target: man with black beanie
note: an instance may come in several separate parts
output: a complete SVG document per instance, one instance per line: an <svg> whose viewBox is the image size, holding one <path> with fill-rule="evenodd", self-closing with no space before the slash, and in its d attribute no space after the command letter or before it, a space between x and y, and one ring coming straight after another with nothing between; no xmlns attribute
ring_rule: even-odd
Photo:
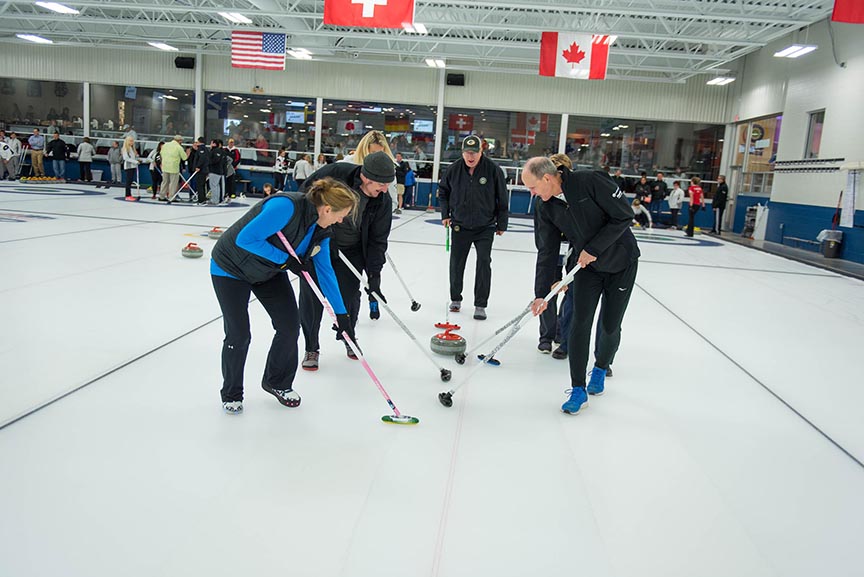
<svg viewBox="0 0 864 577"><path fill-rule="evenodd" d="M333 226L334 237L332 244L331 261L350 320L351 327L355 329L359 313L361 297L359 281L339 257L337 251L341 251L357 270L366 272L370 289L380 295L381 271L386 260L387 242L392 225L391 198L387 190L395 178L395 165L393 159L385 152L375 152L365 157L363 166L342 162L325 165L305 179L301 191L305 191L321 178L330 177L347 185L358 196L358 205L356 214ZM313 292L305 283L301 283L299 302L302 329L305 341L305 354L301 365L304 370L313 371L318 369L319 355L319 332L323 309ZM346 353L349 358L356 360L356 356L346 341Z"/></svg>
<svg viewBox="0 0 864 577"><path fill-rule="evenodd" d="M193 144L192 149L194 150L189 151L188 162L189 169L193 174L196 193L194 195L190 190L190 203L197 194L197 204L207 204L207 184L210 165L210 156L203 137L199 137Z"/></svg>
<svg viewBox="0 0 864 577"><path fill-rule="evenodd" d="M450 312L459 312L461 308L464 271L470 248L474 245L477 255L474 289L474 319L485 320L489 294L491 289L491 253L494 236L503 234L507 229L509 214L509 196L503 171L494 162L483 155L481 139L475 135L470 135L462 141L462 158L450 165L439 183L442 224L452 229L452 240L450 256Z"/></svg>

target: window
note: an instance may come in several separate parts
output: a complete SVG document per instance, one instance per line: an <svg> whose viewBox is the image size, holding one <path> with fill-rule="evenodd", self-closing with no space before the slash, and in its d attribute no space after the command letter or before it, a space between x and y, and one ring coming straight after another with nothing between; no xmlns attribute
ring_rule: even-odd
<svg viewBox="0 0 864 577"><path fill-rule="evenodd" d="M91 84L91 116L90 123L91 135L106 141L119 138L131 131L135 133L136 140L156 142L179 134L188 138L193 137L193 96L191 90L156 89L131 86L123 86Z"/></svg>
<svg viewBox="0 0 864 577"><path fill-rule="evenodd" d="M809 123L807 141L805 153L805 158L818 158L821 142L825 111L821 110L819 111L811 112L809 116Z"/></svg>
<svg viewBox="0 0 864 577"><path fill-rule="evenodd" d="M80 136L83 132L83 83L76 83L0 78L0 124L7 132L15 130L19 135L32 133L33 128L39 128L45 134L59 132L64 135L72 134Z"/></svg>

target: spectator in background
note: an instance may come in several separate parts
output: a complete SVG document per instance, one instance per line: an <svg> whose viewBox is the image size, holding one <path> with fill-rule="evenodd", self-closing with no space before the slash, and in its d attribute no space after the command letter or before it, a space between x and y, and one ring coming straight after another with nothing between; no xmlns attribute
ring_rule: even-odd
<svg viewBox="0 0 864 577"><path fill-rule="evenodd" d="M285 181L288 165L287 149L283 146L278 152L274 164L273 169L275 189L278 192L282 192L285 187Z"/></svg>
<svg viewBox="0 0 864 577"><path fill-rule="evenodd" d="M179 188L180 174L180 166L183 161L187 160L189 153L182 148L182 136L177 133L172 140L164 145L161 150L162 162L162 171L163 181L159 196L160 201L171 201L177 193Z"/></svg>
<svg viewBox="0 0 864 577"><path fill-rule="evenodd" d="M274 192L272 183L266 182L265 182L262 188L265 197L271 196Z"/></svg>
<svg viewBox="0 0 864 577"><path fill-rule="evenodd" d="M152 150L148 156L147 162L149 163L149 168L151 176L152 188L152 199L156 199L159 193L163 178L162 175L162 150L164 146L164 143L160 141L155 149Z"/></svg>
<svg viewBox="0 0 864 577"><path fill-rule="evenodd" d="M107 155L111 173L110 183L118 183L122 181L122 156L118 141L113 141Z"/></svg>
<svg viewBox="0 0 864 577"><path fill-rule="evenodd" d="M258 164L260 165L269 166L271 157L270 151L268 150L269 144L262 134L258 134L253 147L257 149L256 155Z"/></svg>
<svg viewBox="0 0 864 577"><path fill-rule="evenodd" d="M301 190L301 188L306 179L314 172L311 162L311 158L310 154L302 153L294 166L294 179L297 185L297 190Z"/></svg>
<svg viewBox="0 0 864 577"><path fill-rule="evenodd" d="M405 162L401 153L396 153L396 166L395 170L396 178L397 206L396 210L393 212L396 214L401 214L403 206L406 186L406 176L410 169L409 164Z"/></svg>
<svg viewBox="0 0 864 577"><path fill-rule="evenodd" d="M688 194L690 198L689 205L689 214L688 223L686 231L686 236L690 237L694 237L694 229L695 215L700 209L704 209L704 195L703 190L700 185L702 180L698 177L693 177L691 180L691 184L688 188Z"/></svg>
<svg viewBox="0 0 864 577"><path fill-rule="evenodd" d="M82 143L78 145L76 152L80 169L81 180L85 182L92 182L92 177L91 164L95 153L95 149L91 143L89 137L84 137Z"/></svg>
<svg viewBox="0 0 864 577"><path fill-rule="evenodd" d="M136 131L134 130L134 126L124 125L123 129L127 131L123 134L124 140L128 138L132 138L133 142L138 140L138 136Z"/></svg>
<svg viewBox="0 0 864 577"><path fill-rule="evenodd" d="M33 135L29 137L28 141L31 151L31 161L33 176L38 177L45 177L43 158L45 151L45 140L43 135L41 135L39 129L35 128L33 131ZM28 109L28 114L32 109L32 105Z"/></svg>
<svg viewBox="0 0 864 577"><path fill-rule="evenodd" d="M650 203L651 199L651 187L647 180L647 176L643 172L639 181L635 186L634 191L636 196L640 201L640 203Z"/></svg>
<svg viewBox="0 0 864 577"><path fill-rule="evenodd" d="M712 205L714 216L713 224L711 232L717 234L721 234L723 214L728 200L728 188L724 174L718 177L718 187L715 193L712 201Z"/></svg>
<svg viewBox="0 0 864 577"><path fill-rule="evenodd" d="M190 203L197 199L198 205L207 203L207 184L209 169L209 154L205 142L204 137L200 137L192 144L192 149L189 153L189 170L192 172L195 179L195 192L190 191Z"/></svg>
<svg viewBox="0 0 864 577"><path fill-rule="evenodd" d="M230 199L235 196L238 169L241 159L240 150L235 147L235 138L229 138L225 151L228 161L228 166L226 166L226 192Z"/></svg>
<svg viewBox="0 0 864 577"><path fill-rule="evenodd" d="M141 198L131 196L131 188L133 181L139 186L137 176L139 161L137 150L135 149L134 140L130 135L124 139L122 151L123 165L125 176L125 198L127 201L138 200Z"/></svg>
<svg viewBox="0 0 864 577"><path fill-rule="evenodd" d="M316 171L322 167L327 164L326 156L322 153L320 154L319 154L314 164L314 170Z"/></svg>
<svg viewBox="0 0 864 577"><path fill-rule="evenodd" d="M9 146L12 156L7 163L7 167L9 172L9 180L14 180L18 177L20 157L21 159L22 145L15 132L11 132L7 139L7 145Z"/></svg>
<svg viewBox="0 0 864 577"><path fill-rule="evenodd" d="M12 157L12 153L6 139L5 131L0 130L0 180L5 179L10 167L8 164Z"/></svg>
<svg viewBox="0 0 864 577"><path fill-rule="evenodd" d="M619 189L623 192L630 192L631 184L629 180L622 175L622 171L619 167L614 173L613 179L617 184Z"/></svg>
<svg viewBox="0 0 864 577"><path fill-rule="evenodd" d="M663 172L657 172L655 181L653 182L651 187L652 193L651 195L652 199L648 207L649 211L658 216L658 222L660 211L661 213L662 202L666 197L668 193L668 185L664 180L664 176Z"/></svg>
<svg viewBox="0 0 864 577"><path fill-rule="evenodd" d="M679 212L684 200L685 195L683 190L680 186L680 181L673 181L673 187L668 198L668 202L671 214L670 228L678 230Z"/></svg>
<svg viewBox="0 0 864 577"><path fill-rule="evenodd" d="M62 140L59 133L55 132L51 140L46 147L45 152L46 156L51 158L52 162L52 166L55 178L61 179L65 179L65 166L68 155L68 150L65 141Z"/></svg>

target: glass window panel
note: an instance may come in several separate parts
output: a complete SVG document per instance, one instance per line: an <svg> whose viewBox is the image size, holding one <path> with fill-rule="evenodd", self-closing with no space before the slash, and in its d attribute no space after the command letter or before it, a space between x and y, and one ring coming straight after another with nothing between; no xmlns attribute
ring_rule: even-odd
<svg viewBox="0 0 864 577"><path fill-rule="evenodd" d="M818 158L821 142L825 111L822 110L810 113L809 120L808 134L805 158Z"/></svg>
<svg viewBox="0 0 864 577"><path fill-rule="evenodd" d="M158 89L144 87L91 84L91 136L108 140L121 138L131 130L137 141L158 141L179 134L187 138L193 138L194 118L194 95L192 90Z"/></svg>
<svg viewBox="0 0 864 577"><path fill-rule="evenodd" d="M83 135L83 83L58 82L5 78L0 78L0 127L7 131L14 131L20 136L32 133L34 128L38 128L44 133L50 134L56 132L63 134Z"/></svg>

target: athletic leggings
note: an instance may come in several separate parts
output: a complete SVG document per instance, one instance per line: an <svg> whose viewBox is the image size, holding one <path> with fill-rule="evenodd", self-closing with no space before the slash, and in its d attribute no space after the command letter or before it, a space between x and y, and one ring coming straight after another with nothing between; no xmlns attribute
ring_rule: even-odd
<svg viewBox="0 0 864 577"><path fill-rule="evenodd" d="M577 272L569 289L572 293L573 307L568 348L572 387L585 387L587 367L590 350L591 330L597 306L601 296L605 299L597 333L595 357L595 366L607 369L612 361L620 343L621 327L635 281L639 261L634 261L623 271L615 273L598 272L589 267Z"/></svg>
<svg viewBox="0 0 864 577"><path fill-rule="evenodd" d="M222 312L225 336L222 349L222 370L223 382L221 397L223 402L242 401L244 368L251 337L248 307L250 293L255 295L270 317L275 332L267 359L263 379L271 388L279 390L291 389L298 365L299 318L294 292L287 273L279 273L267 282L255 285L233 278L211 275L213 286Z"/></svg>
<svg viewBox="0 0 864 577"><path fill-rule="evenodd" d="M125 169L125 194L127 197L131 196L131 187L132 183L135 179L136 173L136 168L130 169Z"/></svg>

